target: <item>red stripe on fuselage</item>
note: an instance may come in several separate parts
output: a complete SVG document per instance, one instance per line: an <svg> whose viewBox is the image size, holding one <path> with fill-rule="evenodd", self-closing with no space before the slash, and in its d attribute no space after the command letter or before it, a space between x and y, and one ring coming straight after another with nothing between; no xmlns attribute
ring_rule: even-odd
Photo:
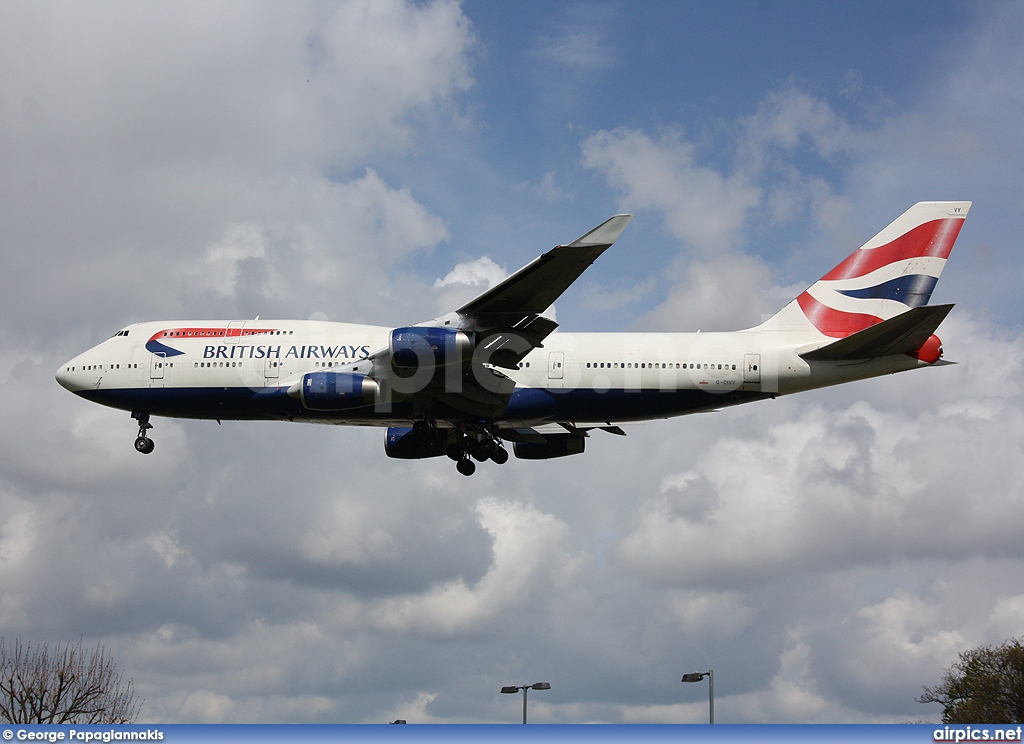
<svg viewBox="0 0 1024 744"><path fill-rule="evenodd" d="M887 244L869 249L861 249L856 251L822 278L822 280L833 280L848 279L863 276L884 266L895 262L912 258L925 257L947 258L965 220L958 218L948 218L933 221L920 225Z"/></svg>
<svg viewBox="0 0 1024 744"><path fill-rule="evenodd" d="M279 329L219 328L175 328L162 330L153 335L149 340L163 339L216 338L248 336L272 333Z"/></svg>

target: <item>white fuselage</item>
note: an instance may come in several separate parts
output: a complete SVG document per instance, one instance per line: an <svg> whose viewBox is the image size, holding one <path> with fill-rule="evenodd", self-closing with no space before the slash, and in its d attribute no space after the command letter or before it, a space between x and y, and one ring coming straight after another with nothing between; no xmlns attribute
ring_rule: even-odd
<svg viewBox="0 0 1024 744"><path fill-rule="evenodd" d="M717 333L554 333L523 359L518 369L501 371L517 384L506 419L525 425L555 420L582 424L662 418L916 368L929 365L905 354L857 363L807 362L796 353L823 340L805 333L753 330ZM159 415L217 419L276 418L385 426L409 420L399 411L348 411L332 414L306 412L282 395L307 373L331 369L365 375L371 371L370 355L388 345L390 327L314 321L160 321L133 325L64 364L56 376L61 385L89 399L125 410L144 410ZM526 390L551 392L544 406L526 405Z"/></svg>

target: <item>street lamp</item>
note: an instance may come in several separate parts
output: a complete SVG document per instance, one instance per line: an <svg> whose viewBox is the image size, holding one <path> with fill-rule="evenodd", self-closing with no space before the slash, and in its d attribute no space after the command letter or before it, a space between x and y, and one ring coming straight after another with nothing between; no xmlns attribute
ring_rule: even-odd
<svg viewBox="0 0 1024 744"><path fill-rule="evenodd" d="M709 677L709 723L714 725L714 674L713 669L706 672L697 672L684 674L681 681L690 683L702 681L705 677Z"/></svg>
<svg viewBox="0 0 1024 744"><path fill-rule="evenodd" d="M523 724L527 724L527 704L528 690L532 689L537 690L550 690L551 684L544 682L539 682L532 685L514 686L505 686L501 688L501 694L516 694L521 689L524 695L523 702Z"/></svg>

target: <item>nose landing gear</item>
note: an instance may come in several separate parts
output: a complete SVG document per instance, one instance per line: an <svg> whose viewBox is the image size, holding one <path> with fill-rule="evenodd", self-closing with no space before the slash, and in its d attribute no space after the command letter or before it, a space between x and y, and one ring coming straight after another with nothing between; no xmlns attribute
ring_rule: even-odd
<svg viewBox="0 0 1024 744"><path fill-rule="evenodd" d="M137 411L133 411L131 416L139 422L139 432L134 444L136 451L145 454L149 454L153 452L155 445L152 439L148 438L145 432L154 427L149 423L150 417L147 412Z"/></svg>

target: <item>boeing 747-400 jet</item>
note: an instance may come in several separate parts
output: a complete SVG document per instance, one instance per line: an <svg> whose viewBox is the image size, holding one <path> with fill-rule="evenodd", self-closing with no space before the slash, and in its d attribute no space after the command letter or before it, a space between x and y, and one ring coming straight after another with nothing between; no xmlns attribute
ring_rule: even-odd
<svg viewBox="0 0 1024 744"><path fill-rule="evenodd" d="M478 461L507 462L509 441L519 459L546 459L581 453L593 429L623 435L621 424L689 414L902 371L941 365L942 346L934 332L953 306L927 304L972 203L920 201L760 326L735 332L683 333L564 333L542 313L622 234L633 215L616 215L573 242L555 248L448 315L404 328L295 320L166 321L133 324L63 365L55 376L61 385L87 400L131 412L139 427L135 447L140 453L152 453L151 416L219 420L275 420L386 427L385 450L390 457L413 459L448 455L463 475L472 475Z"/></svg>

